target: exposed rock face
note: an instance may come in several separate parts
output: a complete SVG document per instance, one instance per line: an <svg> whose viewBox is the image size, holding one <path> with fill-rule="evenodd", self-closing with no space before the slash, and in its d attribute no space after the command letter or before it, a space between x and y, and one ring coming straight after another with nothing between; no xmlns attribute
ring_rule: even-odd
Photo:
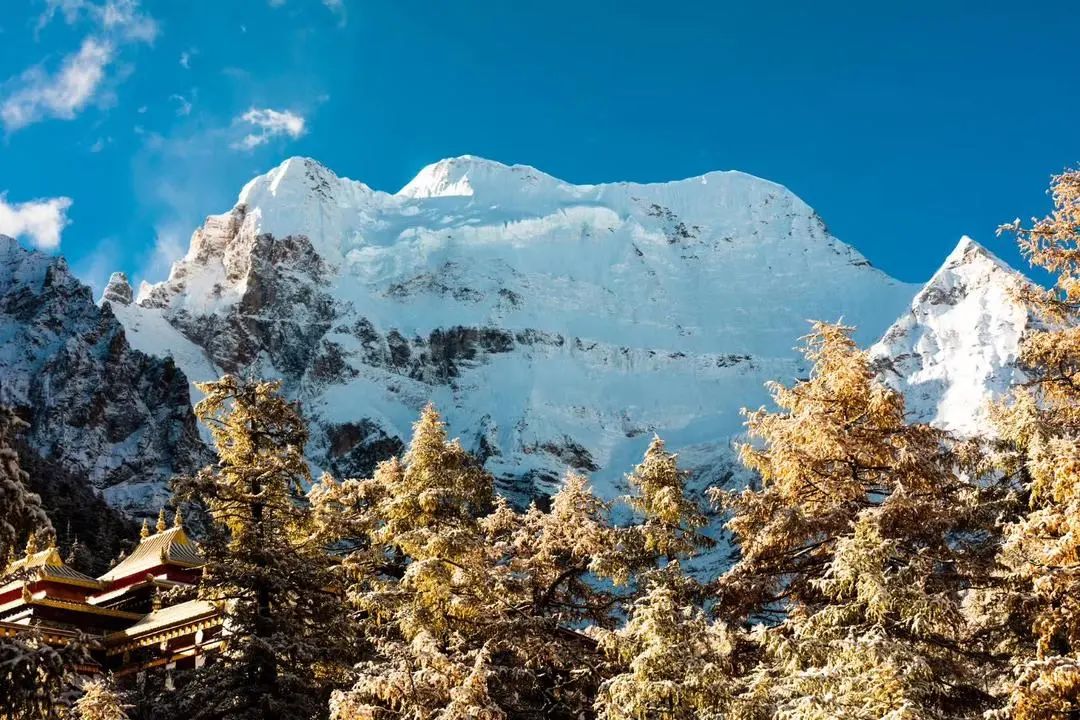
<svg viewBox="0 0 1080 720"><path fill-rule="evenodd" d="M987 417L988 401L1002 396L1011 386L1026 379L1017 362L1020 340L1033 321L1027 309L1017 300L1016 293L1031 282L968 237L964 237L937 272L913 300L910 311L899 318L871 350L883 379L904 393L911 420L930 422L964 435L991 432Z"/></svg>
<svg viewBox="0 0 1080 720"><path fill-rule="evenodd" d="M802 368L793 347L812 317L858 324L864 343L878 337L916 291L874 269L856 251L833 238L813 211L783 187L739 173L714 173L673 183L574 186L533 169L463 156L428 166L400 192L391 195L337 176L315 161L296 157L247 184L231 212L208 218L164 283L142 287L134 304L113 307L136 348L173 359L195 381L226 371L280 378L314 424L309 454L314 465L343 475L368 473L377 461L400 450L423 403L434 400L466 447L481 455L507 491L520 500L550 491L568 468L589 472L602 493L614 495L656 431L704 476L723 481L731 472L729 439L741 430L740 408L765 402L764 380L793 378Z"/></svg>
<svg viewBox="0 0 1080 720"><path fill-rule="evenodd" d="M154 358L129 347L124 329L112 314L111 298L99 308L93 301L90 290L70 273L64 260L21 248L14 240L0 235L0 398L0 403L16 407L31 425L24 440L41 458L87 480L115 506L142 509L159 504L167 498L166 483L173 474L190 472L210 458L200 438L192 411L186 376L171 359ZM120 298L127 284L114 276L105 294Z"/></svg>
<svg viewBox="0 0 1080 720"><path fill-rule="evenodd" d="M133 292L125 273L121 272L115 272L111 275L103 294L102 300L121 305L127 305L131 303L133 299Z"/></svg>

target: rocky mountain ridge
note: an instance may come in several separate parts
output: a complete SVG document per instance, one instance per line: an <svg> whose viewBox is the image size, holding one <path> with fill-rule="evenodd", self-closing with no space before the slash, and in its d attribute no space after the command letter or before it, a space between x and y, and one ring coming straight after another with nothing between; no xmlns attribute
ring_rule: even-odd
<svg viewBox="0 0 1080 720"><path fill-rule="evenodd" d="M109 303L95 304L91 290L71 273L64 259L21 248L14 239L0 235L0 404L12 406L31 424L23 440L40 458L88 481L117 507L139 510L164 503L168 496L166 483L174 474L190 472L211 457L199 435L191 408L186 377L170 358L153 357L129 347L124 329L113 314Z"/></svg>

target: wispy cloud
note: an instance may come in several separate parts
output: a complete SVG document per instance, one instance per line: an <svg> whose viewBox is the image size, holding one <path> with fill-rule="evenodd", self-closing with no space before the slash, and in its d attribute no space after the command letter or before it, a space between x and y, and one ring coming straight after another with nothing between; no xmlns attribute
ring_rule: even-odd
<svg viewBox="0 0 1080 720"><path fill-rule="evenodd" d="M46 0L46 8L39 17L36 29L38 33L46 27L58 16L68 25L73 25L84 19L88 19L102 32L122 41L152 43L159 33L159 26L153 18L140 10L140 0L107 0L97 3L86 0Z"/></svg>
<svg viewBox="0 0 1080 720"><path fill-rule="evenodd" d="M115 63L119 48L128 42L152 43L158 33L157 22L140 11L138 0L107 0L100 4L82 0L47 0L46 9L39 18L37 30L41 31L58 16L71 26L88 17L94 29L84 37L78 50L63 57L57 69L50 73L40 64L31 67L0 85L0 121L9 133L48 118L72 119L99 95L106 79L109 66Z"/></svg>
<svg viewBox="0 0 1080 720"><path fill-rule="evenodd" d="M288 110L280 111L268 108L262 109L252 108L234 122L253 126L254 130L245 135L242 139L231 144L232 149L248 151L265 144L274 138L284 136L295 139L303 135L306 129L306 123L304 117Z"/></svg>
<svg viewBox="0 0 1080 720"><path fill-rule="evenodd" d="M60 69L54 74L50 75L37 66L24 72L15 83L16 89L5 98L0 105L0 119L8 131L14 131L48 117L71 119L90 102L105 76L105 68L113 59L113 47L108 43L90 37L85 39L79 51L66 57Z"/></svg>
<svg viewBox="0 0 1080 720"><path fill-rule="evenodd" d="M106 238L98 243L94 249L74 264L72 269L78 278L91 287L95 298L99 298L103 293L111 273L117 269L117 259L123 256L123 252L118 241L114 238Z"/></svg>
<svg viewBox="0 0 1080 720"><path fill-rule="evenodd" d="M343 27L347 24L347 15L344 0L322 0L323 5L333 13L338 19L338 24Z"/></svg>
<svg viewBox="0 0 1080 720"><path fill-rule="evenodd" d="M345 26L347 21L347 14L344 0L321 0L321 4L337 17L339 26ZM272 7L281 7L285 5L287 0L268 0L268 4Z"/></svg>
<svg viewBox="0 0 1080 720"><path fill-rule="evenodd" d="M181 52L179 59L179 65L185 69L190 69L192 60L199 54L199 49L196 47L191 47Z"/></svg>
<svg viewBox="0 0 1080 720"><path fill-rule="evenodd" d="M170 96L170 100L176 101L177 105L176 114L179 116L185 116L190 115L193 106L191 101L179 94L174 94Z"/></svg>
<svg viewBox="0 0 1080 720"><path fill-rule="evenodd" d="M69 223L66 213L72 203L72 199L65 197L47 198L12 204L7 202L6 194L0 193L0 234L16 237L28 238L36 248L50 250L59 247L62 231Z"/></svg>

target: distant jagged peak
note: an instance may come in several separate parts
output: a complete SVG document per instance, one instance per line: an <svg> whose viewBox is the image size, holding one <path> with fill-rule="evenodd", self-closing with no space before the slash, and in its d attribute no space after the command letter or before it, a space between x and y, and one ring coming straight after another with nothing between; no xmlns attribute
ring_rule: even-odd
<svg viewBox="0 0 1080 720"><path fill-rule="evenodd" d="M80 284L70 269L64 256L49 254L23 245L16 239L0 233L0 281L14 282L25 282L33 284L42 283L46 286L56 286L60 285L71 286Z"/></svg>
<svg viewBox="0 0 1080 720"><path fill-rule="evenodd" d="M133 291L126 274L122 272L113 272L109 279L102 296L102 302L118 303L122 305L127 305L131 303L133 299Z"/></svg>

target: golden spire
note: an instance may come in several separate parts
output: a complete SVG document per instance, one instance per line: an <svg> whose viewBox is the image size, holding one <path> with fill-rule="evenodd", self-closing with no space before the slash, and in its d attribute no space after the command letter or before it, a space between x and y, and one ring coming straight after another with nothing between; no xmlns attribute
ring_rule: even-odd
<svg viewBox="0 0 1080 720"><path fill-rule="evenodd" d="M183 520L180 507L178 505L175 512L174 519L173 523L174 527L182 527L183 523Z"/></svg>
<svg viewBox="0 0 1080 720"><path fill-rule="evenodd" d="M150 534L148 522L144 517L140 533L140 539L146 539Z"/></svg>
<svg viewBox="0 0 1080 720"><path fill-rule="evenodd" d="M29 557L38 552L38 540L36 532L31 532L27 540L25 551L26 556Z"/></svg>
<svg viewBox="0 0 1080 720"><path fill-rule="evenodd" d="M165 516L165 510L163 506L159 513L157 522L156 529L158 533L163 532L167 529L167 526Z"/></svg>

